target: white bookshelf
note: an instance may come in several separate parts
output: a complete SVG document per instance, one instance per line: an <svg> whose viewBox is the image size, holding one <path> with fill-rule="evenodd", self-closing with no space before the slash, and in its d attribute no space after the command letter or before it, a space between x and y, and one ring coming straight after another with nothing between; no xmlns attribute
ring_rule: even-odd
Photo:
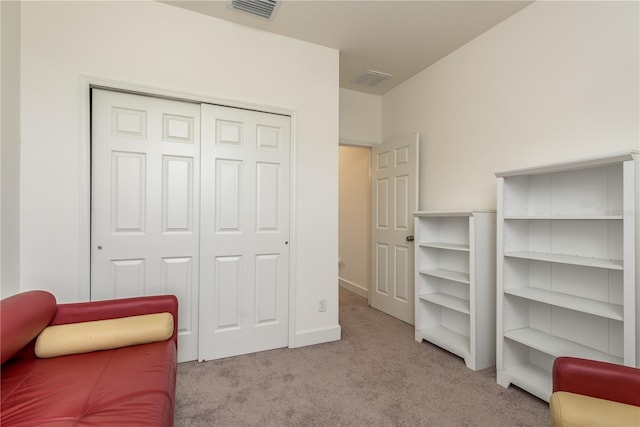
<svg viewBox="0 0 640 427"><path fill-rule="evenodd" d="M638 299L636 288L637 238L637 152L632 151L570 162L559 163L497 173L498 224L497 235L497 340L496 356L497 382L504 387L514 384L547 401L551 394L551 371L554 359L559 356L573 356L633 366L638 364L638 352L636 310Z"/></svg>
<svg viewBox="0 0 640 427"><path fill-rule="evenodd" d="M415 339L420 342L426 340L462 358L469 369L478 370L495 365L495 246L496 215L494 211L423 211L414 213L416 238L415 263L416 267L415 328Z"/></svg>

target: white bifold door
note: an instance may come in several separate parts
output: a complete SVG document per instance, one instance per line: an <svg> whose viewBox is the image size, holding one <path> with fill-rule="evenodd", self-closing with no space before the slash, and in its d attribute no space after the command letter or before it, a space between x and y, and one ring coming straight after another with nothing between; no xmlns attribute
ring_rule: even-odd
<svg viewBox="0 0 640 427"><path fill-rule="evenodd" d="M211 359L286 346L288 342L290 117L273 114L94 89L92 95L91 300L170 293L179 298L179 328L178 361Z"/></svg>

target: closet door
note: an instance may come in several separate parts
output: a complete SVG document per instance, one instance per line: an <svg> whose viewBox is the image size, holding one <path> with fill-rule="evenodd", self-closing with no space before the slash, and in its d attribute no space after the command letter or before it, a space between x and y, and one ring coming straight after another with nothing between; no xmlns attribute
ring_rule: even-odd
<svg viewBox="0 0 640 427"><path fill-rule="evenodd" d="M202 104L202 152L200 311L200 335L199 360L207 360L288 346L289 236L290 136L290 117Z"/></svg>
<svg viewBox="0 0 640 427"><path fill-rule="evenodd" d="M178 361L196 360L198 334L199 224L200 166L200 105L137 95L94 89L92 93L92 173L91 240L91 300L95 300L170 293L179 298L178 340Z"/></svg>

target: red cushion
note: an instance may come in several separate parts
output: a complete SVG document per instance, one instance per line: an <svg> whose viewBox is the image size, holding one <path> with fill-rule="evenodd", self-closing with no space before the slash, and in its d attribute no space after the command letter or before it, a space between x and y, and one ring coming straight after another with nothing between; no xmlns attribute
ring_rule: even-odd
<svg viewBox="0 0 640 427"><path fill-rule="evenodd" d="M2 426L31 426L35 425L64 426L171 426L173 421L176 369L176 347L172 340L154 343L117 349L45 359L12 360L2 366L1 402Z"/></svg>
<svg viewBox="0 0 640 427"><path fill-rule="evenodd" d="M554 360L553 371L553 391L565 391L636 406L640 406L640 369L632 367L592 360L570 357L559 357Z"/></svg>
<svg viewBox="0 0 640 427"><path fill-rule="evenodd" d="M2 341L0 348L0 364L3 364L38 335L49 323L56 312L56 298L51 294L44 291L29 291L3 299L0 308L0 334Z"/></svg>

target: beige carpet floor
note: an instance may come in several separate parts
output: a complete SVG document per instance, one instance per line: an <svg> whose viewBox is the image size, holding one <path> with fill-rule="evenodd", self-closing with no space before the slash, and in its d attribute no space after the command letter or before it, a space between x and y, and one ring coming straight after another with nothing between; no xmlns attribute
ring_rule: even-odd
<svg viewBox="0 0 640 427"><path fill-rule="evenodd" d="M340 289L340 324L342 328L342 340L298 349L281 349L201 363L193 362L178 364L175 416L175 426L495 426L549 426L550 421L547 403L513 386L506 389L496 384L494 368L476 372L468 370L461 359L431 344L415 342L412 326L369 307L365 298Z"/></svg>

